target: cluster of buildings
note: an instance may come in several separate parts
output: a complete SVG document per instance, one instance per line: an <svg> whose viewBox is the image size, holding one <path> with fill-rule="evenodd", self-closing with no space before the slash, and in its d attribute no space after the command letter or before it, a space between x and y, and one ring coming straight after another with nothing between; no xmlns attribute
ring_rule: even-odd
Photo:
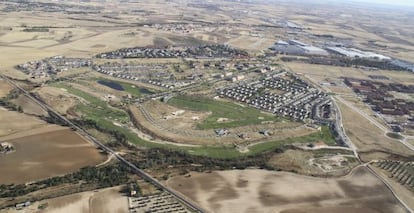
<svg viewBox="0 0 414 213"><path fill-rule="evenodd" d="M121 58L170 58L183 57L187 57L187 53L184 51L177 49L168 49L150 48L140 47L137 47L133 48L124 48L109 52L99 54L95 57L100 58L110 59Z"/></svg>
<svg viewBox="0 0 414 213"><path fill-rule="evenodd" d="M364 51L354 48L348 48L340 46L334 47L326 47L327 50L336 54L344 56L351 58L364 58L382 60L388 60L392 59L390 57L375 53L374 52Z"/></svg>
<svg viewBox="0 0 414 213"><path fill-rule="evenodd" d="M291 39L292 40L284 41L280 40L273 45L270 49L280 54L299 55L309 55L328 56L329 54L333 54L343 56L350 58L360 58L382 60L391 60L390 57L379 54L373 52L360 50L355 48L350 48L344 47L344 45L340 43L327 42L323 48L307 44L297 40Z"/></svg>
<svg viewBox="0 0 414 213"><path fill-rule="evenodd" d="M414 94L414 85L405 85L393 83L387 83L351 78L345 78L344 82L363 98L368 105L375 111L381 114L384 119L394 131L399 132L404 131L404 129L414 129L414 102L411 100L403 99L394 97L393 93L397 93Z"/></svg>
<svg viewBox="0 0 414 213"><path fill-rule="evenodd" d="M164 64L122 64L116 62L112 63L107 63L99 65L92 65L93 70L106 75L117 78L136 81L147 83L160 87L170 89L178 88L192 84L198 79L191 75L188 75L186 79L178 80L169 70L170 68Z"/></svg>
<svg viewBox="0 0 414 213"><path fill-rule="evenodd" d="M190 212L184 205L180 203L171 195L167 193L160 193L160 194L138 197L129 197L129 210L131 213L140 212L144 212L165 213L170 213L174 212L185 213Z"/></svg>
<svg viewBox="0 0 414 213"><path fill-rule="evenodd" d="M297 40L293 40L285 41L279 41L269 48L279 54L301 55L323 55L325 56L330 54L325 50L321 48L301 42Z"/></svg>
<svg viewBox="0 0 414 213"><path fill-rule="evenodd" d="M283 57L282 60L288 61L292 60L306 62L313 64L318 64L338 66L349 66L353 65L370 71L374 71L380 69L385 69L403 71L409 71L414 72L414 64L409 62L396 59L380 54L369 51L366 51L355 48L347 47L342 43L336 42L326 42L320 47L307 44L297 40L292 39L287 41L279 41L269 48L271 50L276 54L280 54L302 56L309 56L309 58L301 58Z"/></svg>
<svg viewBox="0 0 414 213"><path fill-rule="evenodd" d="M69 4L65 4L61 2L45 2L25 1L3 1L2 4L6 5L0 9L2 10L0 11L7 12L32 11L56 12L61 12L63 11L69 13L77 13L81 12L86 13L97 13L103 9L100 7L98 7L83 5Z"/></svg>
<svg viewBox="0 0 414 213"><path fill-rule="evenodd" d="M1 142L0 145L0 154L6 154L14 151L15 149L13 145L7 142Z"/></svg>
<svg viewBox="0 0 414 213"><path fill-rule="evenodd" d="M150 26L158 30L168 31L176 33L188 34L193 32L196 31L200 31L206 27L208 27L201 24L185 23L176 24L174 23L167 23L163 24L154 24Z"/></svg>
<svg viewBox="0 0 414 213"><path fill-rule="evenodd" d="M331 105L331 100L326 94L312 87L300 79L292 75L287 76L285 72L278 75L269 77L264 79L246 84L241 84L234 87L220 89L218 92L219 95L236 101L241 102L262 110L267 111L295 120L304 120L309 118L315 120L328 120L332 118Z"/></svg>
<svg viewBox="0 0 414 213"><path fill-rule="evenodd" d="M163 48L165 49L153 48L140 47L130 48L124 48L117 50L105 53L98 54L96 57L99 58L105 58L109 59L120 58L172 58L183 57L206 58L224 58L243 57L247 57L248 53L245 51L233 48L227 45L220 45L206 45L194 47L186 48Z"/></svg>
<svg viewBox="0 0 414 213"><path fill-rule="evenodd" d="M50 76L48 75L53 75L71 69L79 68L84 67L88 67L92 66L92 60L83 58L68 58L61 56L57 56L48 58L38 61L33 61L22 64L16 66L17 69L27 74L32 78L42 78Z"/></svg>

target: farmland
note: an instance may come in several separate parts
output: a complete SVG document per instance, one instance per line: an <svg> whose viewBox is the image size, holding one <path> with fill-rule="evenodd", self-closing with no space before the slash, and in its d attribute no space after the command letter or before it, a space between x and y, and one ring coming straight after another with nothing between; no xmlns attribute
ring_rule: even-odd
<svg viewBox="0 0 414 213"><path fill-rule="evenodd" d="M1 137L0 141L7 141L15 146L16 151L7 155L1 156L0 167L0 171L1 175L0 180L1 183L23 183L68 173L88 165L95 165L103 161L105 157L99 153L95 147L87 142L81 137L69 129L62 128L54 130L51 127L42 131L32 135L28 135L21 137L10 135L6 137ZM48 129L52 129L49 133Z"/></svg>
<svg viewBox="0 0 414 213"><path fill-rule="evenodd" d="M32 206L26 209L26 212L37 212L39 206L45 206L43 212L76 212L83 213L92 212L96 213L101 212L128 212L128 200L124 195L120 193L121 187L113 187L98 191L90 191L61 197L52 199L49 199L34 203ZM7 210L1 211L2 212L7 212L11 213L20 211L12 210L13 209Z"/></svg>
<svg viewBox="0 0 414 213"><path fill-rule="evenodd" d="M404 211L385 186L364 168L357 168L348 176L337 179L331 179L315 178L288 173L280 172L272 172L260 170L240 170L205 173L191 173L190 177L179 176L169 180L167 184L183 194L187 196L208 210L221 212L236 211L241 212L264 211L293 212L403 212Z"/></svg>
<svg viewBox="0 0 414 213"><path fill-rule="evenodd" d="M133 212L118 192L121 188L103 188L137 181L137 177L126 165L134 165L210 211L217 212L278 212L289 213L312 212L404 212L404 201L412 208L412 164L414 152L401 143L412 143L413 113L413 92L389 91L395 98L405 100L404 116L396 116L401 129L409 129L396 134L399 126L386 126L396 123L365 102L367 93L355 93L371 79L391 85L398 84L413 91L414 76L405 65L414 63L413 16L408 8L392 8L339 1L330 3L295 1L207 1L185 0L151 1L86 1L40 0L26 1L2 0L0 7L0 73L24 89L19 92L0 78L0 99L4 108L0 108L0 143L11 144L14 149L0 153L0 208L27 201L34 203L23 211L38 212L44 207L47 212ZM157 206L160 199L169 196L160 191L154 196L155 187L142 187L144 197L136 198L137 209L149 208L162 211L186 209L171 201L170 209ZM72 128L83 134L84 129L110 150L111 156L105 156L82 136L65 126L71 122L75 124ZM332 51L332 47L361 50L357 58L351 54ZM298 55L276 51L277 44L299 50ZM344 78L361 78L360 87L351 87L344 82ZM51 107L39 107L30 97ZM390 102L387 97L375 97L379 101ZM391 67L393 60L405 63ZM143 200L152 200L143 208ZM139 185L150 185L139 179Z"/></svg>

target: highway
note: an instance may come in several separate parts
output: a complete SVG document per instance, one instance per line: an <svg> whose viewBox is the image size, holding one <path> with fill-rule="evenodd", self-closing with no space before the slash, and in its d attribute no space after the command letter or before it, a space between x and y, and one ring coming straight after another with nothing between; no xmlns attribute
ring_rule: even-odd
<svg viewBox="0 0 414 213"><path fill-rule="evenodd" d="M60 119L62 121L75 130L80 134L92 142L98 147L105 151L106 153L114 156L121 162L132 169L135 173L145 180L151 183L157 187L171 194L177 198L180 201L186 205L191 209L196 212L206 212L206 211L186 198L182 195L167 187L151 176L144 171L140 169L130 162L128 161L116 152L105 145L99 141L87 132L64 117L57 112L55 110L21 87L15 82L2 74L0 74L0 77L6 80L10 84L14 87L20 90L26 96L32 101L37 104L49 113L50 115Z"/></svg>

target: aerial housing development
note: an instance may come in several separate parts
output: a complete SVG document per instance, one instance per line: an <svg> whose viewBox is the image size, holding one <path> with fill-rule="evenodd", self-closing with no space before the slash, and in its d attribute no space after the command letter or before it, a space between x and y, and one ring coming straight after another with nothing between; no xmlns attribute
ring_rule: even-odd
<svg viewBox="0 0 414 213"><path fill-rule="evenodd" d="M402 213L413 212L414 204L414 21L411 7L354 1L244 0L233 1L167 0L148 1L116 0L90 0L86 1L40 0L24 1L2 0L0 7L0 212L118 212L135 213L158 212L311 212Z"/></svg>

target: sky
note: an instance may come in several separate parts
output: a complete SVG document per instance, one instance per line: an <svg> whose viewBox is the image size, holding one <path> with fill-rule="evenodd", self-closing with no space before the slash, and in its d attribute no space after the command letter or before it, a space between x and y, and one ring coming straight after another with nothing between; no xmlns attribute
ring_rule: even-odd
<svg viewBox="0 0 414 213"><path fill-rule="evenodd" d="M414 0L354 0L352 1L360 2L377 3L386 4L402 6L414 6ZM344 0L347 1L349 0Z"/></svg>

